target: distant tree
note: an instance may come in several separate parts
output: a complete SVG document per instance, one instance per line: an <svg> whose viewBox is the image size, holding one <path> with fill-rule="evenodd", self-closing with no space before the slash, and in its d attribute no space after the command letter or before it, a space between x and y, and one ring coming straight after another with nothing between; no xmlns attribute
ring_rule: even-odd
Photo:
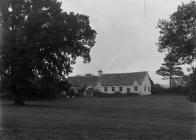
<svg viewBox="0 0 196 140"><path fill-rule="evenodd" d="M4 90L7 90L13 94L15 104L24 104L24 99L23 97L33 90L37 92L49 95L55 93L57 87L62 87L62 83L66 84L66 77L72 70L72 64L76 64L76 57L82 57L85 63L90 62L90 50L95 44L96 31L91 28L90 25L89 17L85 15L63 12L61 8L61 3L56 0L1 0L0 7L1 14L0 15L0 28L3 33L0 56L0 74Z"/></svg>
<svg viewBox="0 0 196 140"><path fill-rule="evenodd" d="M178 61L179 63L184 64L192 64L196 57L196 1L192 1L186 4L183 3L179 6L178 7L176 12L175 12L171 15L169 20L161 19L158 23L158 28L160 29L160 33L158 45L158 50L163 53L168 51L169 50ZM193 90L196 97L196 86L192 88ZM193 74L196 74L196 73L193 72Z"/></svg>
<svg viewBox="0 0 196 140"><path fill-rule="evenodd" d="M162 84L156 83L154 85L153 83L152 90L152 94L160 94L165 93L165 89L160 85Z"/></svg>
<svg viewBox="0 0 196 140"><path fill-rule="evenodd" d="M90 76L88 77L93 76L95 76L91 73L87 73L87 74L84 75L86 76Z"/></svg>
<svg viewBox="0 0 196 140"><path fill-rule="evenodd" d="M184 74L181 67L177 66L177 65L174 60L172 56L171 55L167 55L167 56L164 60L165 63L162 63L162 65L156 72L157 74L163 76L164 78L162 79L169 79L169 85L171 89L172 86L172 80L176 78L176 77L183 76Z"/></svg>

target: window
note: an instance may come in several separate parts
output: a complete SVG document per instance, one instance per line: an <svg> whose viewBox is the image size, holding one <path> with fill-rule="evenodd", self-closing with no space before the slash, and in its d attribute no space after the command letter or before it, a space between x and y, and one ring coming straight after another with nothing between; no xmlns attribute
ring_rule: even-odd
<svg viewBox="0 0 196 140"><path fill-rule="evenodd" d="M115 87L112 87L112 91L114 92L115 91Z"/></svg>
<svg viewBox="0 0 196 140"><path fill-rule="evenodd" d="M107 87L104 87L104 91L107 92Z"/></svg>
<svg viewBox="0 0 196 140"><path fill-rule="evenodd" d="M127 88L127 93L130 93L130 88Z"/></svg>
<svg viewBox="0 0 196 140"><path fill-rule="evenodd" d="M134 86L134 91L138 91L138 87L136 86Z"/></svg>
<svg viewBox="0 0 196 140"><path fill-rule="evenodd" d="M98 92L101 92L101 88L99 86L97 89Z"/></svg>
<svg viewBox="0 0 196 140"><path fill-rule="evenodd" d="M146 85L144 88L144 91L146 91Z"/></svg>
<svg viewBox="0 0 196 140"><path fill-rule="evenodd" d="M122 91L122 87L119 87L119 91Z"/></svg>

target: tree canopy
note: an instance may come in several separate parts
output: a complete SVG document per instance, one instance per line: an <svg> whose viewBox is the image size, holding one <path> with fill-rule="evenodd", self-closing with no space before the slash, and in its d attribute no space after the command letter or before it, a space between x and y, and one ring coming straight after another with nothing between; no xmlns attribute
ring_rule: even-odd
<svg viewBox="0 0 196 140"><path fill-rule="evenodd" d="M2 0L0 7L2 14L0 14L0 23L3 34L2 39L0 59L1 63L1 75L4 87L15 95L20 98L19 94L27 92L29 87L33 88L38 87L41 89L50 89L51 86L54 86L61 81L65 81L67 76L72 70L72 64L76 64L76 57L82 57L85 64L86 63L90 62L90 49L95 45L96 31L90 27L89 17L86 15L64 12L61 8L61 2L54 0Z"/></svg>
<svg viewBox="0 0 196 140"><path fill-rule="evenodd" d="M169 55L164 59L164 63L162 63L162 67L161 65L160 69L157 70L156 73L164 77L164 79L169 79L170 83L169 81L170 87L172 87L172 80L178 77L183 76L184 72L183 74L182 68L177 65L174 60L172 56L170 55Z"/></svg>
<svg viewBox="0 0 196 140"><path fill-rule="evenodd" d="M178 6L177 11L175 12L171 15L169 20L161 19L158 23L158 27L160 30L160 34L159 38L158 47L159 52L166 52L167 54L167 51L171 52L180 63L185 64L189 64L193 62L195 58L196 50L196 3L195 1L191 1L191 2L186 4L182 3L182 5Z"/></svg>
<svg viewBox="0 0 196 140"><path fill-rule="evenodd" d="M166 58L168 55L172 55L176 64L192 64L192 66L196 58L196 4L195 0L185 4L183 2L182 4L178 6L177 11L172 14L168 20L163 19L159 20L158 25L159 30L160 28L160 34L158 43L158 51L166 54ZM192 101L196 101L196 94L195 79L196 69L194 68L193 67L193 72L190 77L191 81L190 88L191 93L190 100Z"/></svg>

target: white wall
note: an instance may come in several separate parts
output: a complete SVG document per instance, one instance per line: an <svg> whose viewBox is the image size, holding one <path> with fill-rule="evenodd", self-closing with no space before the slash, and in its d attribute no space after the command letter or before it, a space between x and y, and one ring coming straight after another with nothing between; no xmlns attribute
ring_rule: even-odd
<svg viewBox="0 0 196 140"><path fill-rule="evenodd" d="M143 82L142 83L142 87L141 94L144 95L150 95L151 93L151 84L150 79L148 74L146 74L146 75ZM146 92L145 89L145 85L146 87Z"/></svg>
<svg viewBox="0 0 196 140"><path fill-rule="evenodd" d="M133 85L126 85L112 86L103 86L99 85L95 88L98 89L100 89L101 92L104 93L112 94L116 92L121 92L119 93L126 94L127 92L127 88L130 88L130 93L139 93L141 90L141 86L137 84L139 83L135 82L134 83ZM138 91L136 91L134 90L134 86L137 86L138 87ZM116 90L112 91L112 87L116 88L114 89ZM105 91L105 87L107 87L107 92ZM120 91L120 89L118 88L122 87L122 91Z"/></svg>
<svg viewBox="0 0 196 140"><path fill-rule="evenodd" d="M123 93L121 94L126 94L127 92L127 88L130 88L130 93L136 93L140 95L150 95L151 93L151 83L149 77L149 76L147 73L146 75L143 82L142 81L142 85L139 85L137 81L134 82L133 85L127 85L111 86L102 86L99 82L95 88L102 92L103 93L114 94L112 93L118 92ZM138 87L138 91L135 91L134 88L136 86ZM112 91L112 87L116 88L115 89L115 91ZM122 91L120 92L119 87L122 87ZM104 88L107 87L107 93ZM146 87L146 92L145 89L145 85ZM150 88L150 91L147 89Z"/></svg>
<svg viewBox="0 0 196 140"><path fill-rule="evenodd" d="M102 86L101 83L98 82L96 87L94 88L99 89L100 92L105 93L112 94L116 92L119 92L123 94L126 94L127 92L127 88L130 88L130 93L136 93L140 95L150 95L151 93L151 84L150 79L148 74L146 74L146 75L143 82L142 81L142 85L139 85L137 81L134 82L133 85L127 85L111 86ZM138 91L135 91L134 87L136 86L138 87ZM112 91L112 87L116 88L115 89L115 91ZM120 92L119 88L120 87L122 87L122 91ZM107 87L107 92L105 91L105 87ZM145 91L145 87L146 85L146 89Z"/></svg>
<svg viewBox="0 0 196 140"><path fill-rule="evenodd" d="M122 85L120 86L102 86L101 88L101 92L106 93L110 93L111 94L116 92L125 93L123 94L127 93L127 88L130 88L130 94L133 90L133 86L132 85L128 85L126 86ZM122 87L122 91L119 90L119 87ZM112 87L116 88L114 89L116 90L112 91ZM107 87L107 92L105 91L105 87Z"/></svg>

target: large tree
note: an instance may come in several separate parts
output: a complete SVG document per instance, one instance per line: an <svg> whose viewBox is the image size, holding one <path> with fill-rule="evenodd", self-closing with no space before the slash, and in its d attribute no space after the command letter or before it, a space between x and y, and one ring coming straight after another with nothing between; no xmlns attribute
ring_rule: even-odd
<svg viewBox="0 0 196 140"><path fill-rule="evenodd" d="M166 56L168 57L164 58L164 63L162 63L162 66L155 72L158 74L164 77L163 79L169 79L169 85L171 89L172 86L172 80L173 80L178 77L183 76L184 72L183 74L182 68L178 66L179 65L175 63L174 58L170 55L172 54L168 55Z"/></svg>
<svg viewBox="0 0 196 140"><path fill-rule="evenodd" d="M196 1L192 1L186 4L182 3L179 7L178 5L177 11L172 14L168 20L163 19L159 20L158 25L159 30L160 28L160 33L158 45L158 50L163 53L168 51L169 50L172 54L178 61L178 63L185 64L194 64L191 62L194 62L196 57ZM193 87L193 89L196 89L196 87ZM196 92L194 94L196 97ZM192 90L192 91L196 91L196 90Z"/></svg>
<svg viewBox="0 0 196 140"><path fill-rule="evenodd" d="M38 89L44 93L51 92L55 92L54 89L66 81L66 77L72 70L72 64L76 64L76 57L82 57L85 63L90 62L90 50L95 44L96 31L91 28L90 25L89 17L85 15L64 12L61 8L61 3L56 0L1 0L0 9L2 14L0 14L0 26L3 33L2 39L0 59L1 65L1 76L3 84L2 83L3 88L9 90L13 95L15 104L23 104L23 96L27 94L30 90Z"/></svg>
<svg viewBox="0 0 196 140"><path fill-rule="evenodd" d="M160 52L164 52L169 50L179 61L179 62L183 64L187 63L190 64L195 60L196 50L196 2L194 1L189 2L191 3L183 4L182 2L182 5L178 6L177 11L175 12L171 15L169 20L164 20L166 19L159 20L158 25L159 30L160 28L160 33L158 45L158 49Z"/></svg>

